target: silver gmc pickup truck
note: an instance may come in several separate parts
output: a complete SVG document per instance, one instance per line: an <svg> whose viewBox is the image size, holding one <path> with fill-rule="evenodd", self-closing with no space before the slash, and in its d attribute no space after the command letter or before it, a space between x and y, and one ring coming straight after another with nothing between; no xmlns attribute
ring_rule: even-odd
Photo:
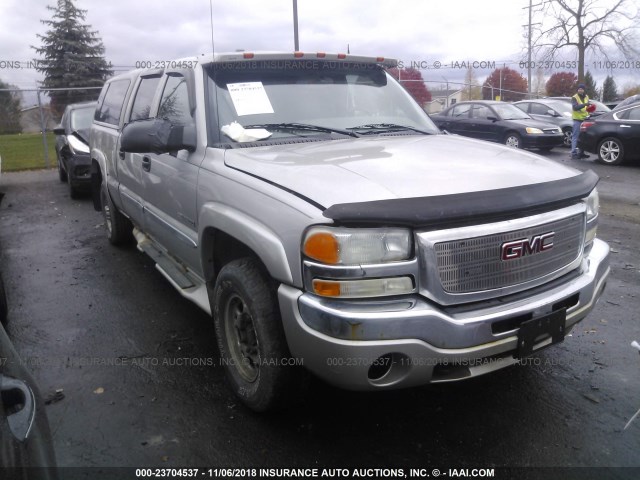
<svg viewBox="0 0 640 480"><path fill-rule="evenodd" d="M594 172L582 173L524 151L443 133L386 70L397 62L387 59L323 53L239 53L195 57L166 63L162 69L137 70L111 78L101 91L91 132L93 205L103 212L110 242L117 245L132 237L177 291L213 316L221 360L234 393L248 406L258 412L282 406L299 395L308 371L334 385L353 390L389 389L466 379L520 362L538 349L562 341L571 328L591 311L603 290L609 271L609 246L596 238L599 204Z"/></svg>

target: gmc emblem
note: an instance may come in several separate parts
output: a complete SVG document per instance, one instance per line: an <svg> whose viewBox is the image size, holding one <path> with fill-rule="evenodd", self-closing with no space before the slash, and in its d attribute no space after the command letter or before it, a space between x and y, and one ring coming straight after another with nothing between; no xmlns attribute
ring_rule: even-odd
<svg viewBox="0 0 640 480"><path fill-rule="evenodd" d="M527 238L503 243L501 246L501 259L504 261L511 260L543 252L553 248L553 239L556 232L549 232L543 234L534 236L529 239Z"/></svg>

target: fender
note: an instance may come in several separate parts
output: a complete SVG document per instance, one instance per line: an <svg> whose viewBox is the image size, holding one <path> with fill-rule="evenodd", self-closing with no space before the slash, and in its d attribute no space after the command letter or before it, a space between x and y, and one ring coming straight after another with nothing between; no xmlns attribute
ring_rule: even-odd
<svg viewBox="0 0 640 480"><path fill-rule="evenodd" d="M223 204L211 202L203 205L200 211L198 220L199 230L199 243L202 247L201 254L203 268L207 268L208 262L204 261L205 253L203 237L206 227L213 227L226 233L249 247L262 261L273 278L281 282L291 285L293 281L292 275L282 241L274 231L254 218Z"/></svg>

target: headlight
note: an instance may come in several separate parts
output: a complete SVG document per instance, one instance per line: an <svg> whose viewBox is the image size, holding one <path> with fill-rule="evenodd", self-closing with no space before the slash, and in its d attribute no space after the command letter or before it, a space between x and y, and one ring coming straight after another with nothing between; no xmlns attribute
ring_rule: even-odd
<svg viewBox="0 0 640 480"><path fill-rule="evenodd" d="M363 229L320 227L312 227L305 235L302 248L304 254L309 258L330 265L346 265L375 264L399 261L408 259L411 254L411 235L409 230L398 228L379 228Z"/></svg>
<svg viewBox="0 0 640 480"><path fill-rule="evenodd" d="M587 223L593 219L598 216L600 206L599 201L599 195L597 189L594 188L590 195L586 198L587 210Z"/></svg>
<svg viewBox="0 0 640 480"><path fill-rule="evenodd" d="M68 143L71 150L73 154L80 153L89 153L90 151L89 146L83 142L73 135L68 135L67 138Z"/></svg>
<svg viewBox="0 0 640 480"><path fill-rule="evenodd" d="M528 127L527 126L526 131L528 134L542 134L543 132L541 129L532 127Z"/></svg>
<svg viewBox="0 0 640 480"><path fill-rule="evenodd" d="M600 205L599 202L599 195L597 189L594 188L590 195L584 200L587 207L587 229L585 237L585 245L588 246L592 243L596 236L597 232L598 217Z"/></svg>

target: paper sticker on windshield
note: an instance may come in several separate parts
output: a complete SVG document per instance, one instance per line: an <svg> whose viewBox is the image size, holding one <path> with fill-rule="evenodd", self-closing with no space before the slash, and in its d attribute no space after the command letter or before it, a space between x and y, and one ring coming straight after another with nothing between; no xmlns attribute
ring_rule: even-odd
<svg viewBox="0 0 640 480"><path fill-rule="evenodd" d="M238 116L257 114L274 113L273 109L263 85L262 82L247 82L243 83L238 83L228 84L227 87Z"/></svg>

